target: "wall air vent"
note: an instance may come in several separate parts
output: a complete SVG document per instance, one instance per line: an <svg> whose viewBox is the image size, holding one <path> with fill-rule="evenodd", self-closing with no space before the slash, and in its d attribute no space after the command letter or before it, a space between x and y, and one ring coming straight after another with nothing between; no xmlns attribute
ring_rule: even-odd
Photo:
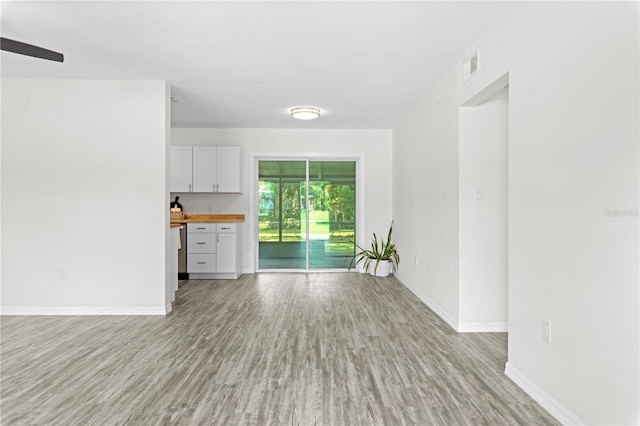
<svg viewBox="0 0 640 426"><path fill-rule="evenodd" d="M463 82L467 83L466 82L479 71L479 52L476 51L474 55L464 64L463 69Z"/></svg>

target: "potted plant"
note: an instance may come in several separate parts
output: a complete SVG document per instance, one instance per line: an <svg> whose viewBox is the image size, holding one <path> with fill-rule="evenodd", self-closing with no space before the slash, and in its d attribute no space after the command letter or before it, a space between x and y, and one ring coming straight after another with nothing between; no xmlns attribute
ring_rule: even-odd
<svg viewBox="0 0 640 426"><path fill-rule="evenodd" d="M394 270L397 270L400 260L399 255L392 240L393 221L388 232L386 241L381 237L379 238L374 232L371 244L371 248L365 249L356 244L357 249L359 250L351 261L348 268L349 270L363 261L363 268L371 275L383 277L388 276L391 271L392 265Z"/></svg>

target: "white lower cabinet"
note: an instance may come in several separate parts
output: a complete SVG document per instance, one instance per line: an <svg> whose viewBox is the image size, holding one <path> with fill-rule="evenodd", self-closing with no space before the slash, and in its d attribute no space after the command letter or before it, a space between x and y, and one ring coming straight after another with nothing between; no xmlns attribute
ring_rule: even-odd
<svg viewBox="0 0 640 426"><path fill-rule="evenodd" d="M218 234L218 243L217 266L217 272L226 273L236 273L236 238L235 234Z"/></svg>
<svg viewBox="0 0 640 426"><path fill-rule="evenodd" d="M210 224L190 223L187 226L187 271L190 275L193 273L216 273L216 251L217 247L216 238L217 235L215 225Z"/></svg>
<svg viewBox="0 0 640 426"><path fill-rule="evenodd" d="M216 273L216 254L214 253L210 254L198 253L192 254L187 254L187 270L189 274L196 273Z"/></svg>
<svg viewBox="0 0 640 426"><path fill-rule="evenodd" d="M187 270L190 279L236 279L242 274L242 225L237 223L188 223L187 228Z"/></svg>

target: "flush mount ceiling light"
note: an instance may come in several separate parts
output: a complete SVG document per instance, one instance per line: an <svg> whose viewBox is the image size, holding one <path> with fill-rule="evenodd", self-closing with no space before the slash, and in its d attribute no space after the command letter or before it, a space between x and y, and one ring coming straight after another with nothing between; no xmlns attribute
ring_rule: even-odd
<svg viewBox="0 0 640 426"><path fill-rule="evenodd" d="M318 108L310 107L297 107L291 109L290 112L291 116L297 119L305 120L309 120L314 119L320 117L320 111Z"/></svg>

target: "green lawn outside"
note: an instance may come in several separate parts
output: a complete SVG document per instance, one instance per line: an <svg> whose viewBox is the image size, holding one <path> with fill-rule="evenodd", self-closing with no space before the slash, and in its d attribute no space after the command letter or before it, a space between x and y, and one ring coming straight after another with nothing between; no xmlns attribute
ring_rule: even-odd
<svg viewBox="0 0 640 426"><path fill-rule="evenodd" d="M340 229L332 230L328 216L328 212L312 212L310 224L311 237L318 236L322 236L318 239L326 239L325 250L325 254L330 256L335 255L348 256L354 254L354 247L353 242L355 233L354 229ZM282 232L282 242L301 242L305 240L304 236L304 228L305 222L288 219ZM259 242L279 242L279 222L268 222L263 220L259 224Z"/></svg>

